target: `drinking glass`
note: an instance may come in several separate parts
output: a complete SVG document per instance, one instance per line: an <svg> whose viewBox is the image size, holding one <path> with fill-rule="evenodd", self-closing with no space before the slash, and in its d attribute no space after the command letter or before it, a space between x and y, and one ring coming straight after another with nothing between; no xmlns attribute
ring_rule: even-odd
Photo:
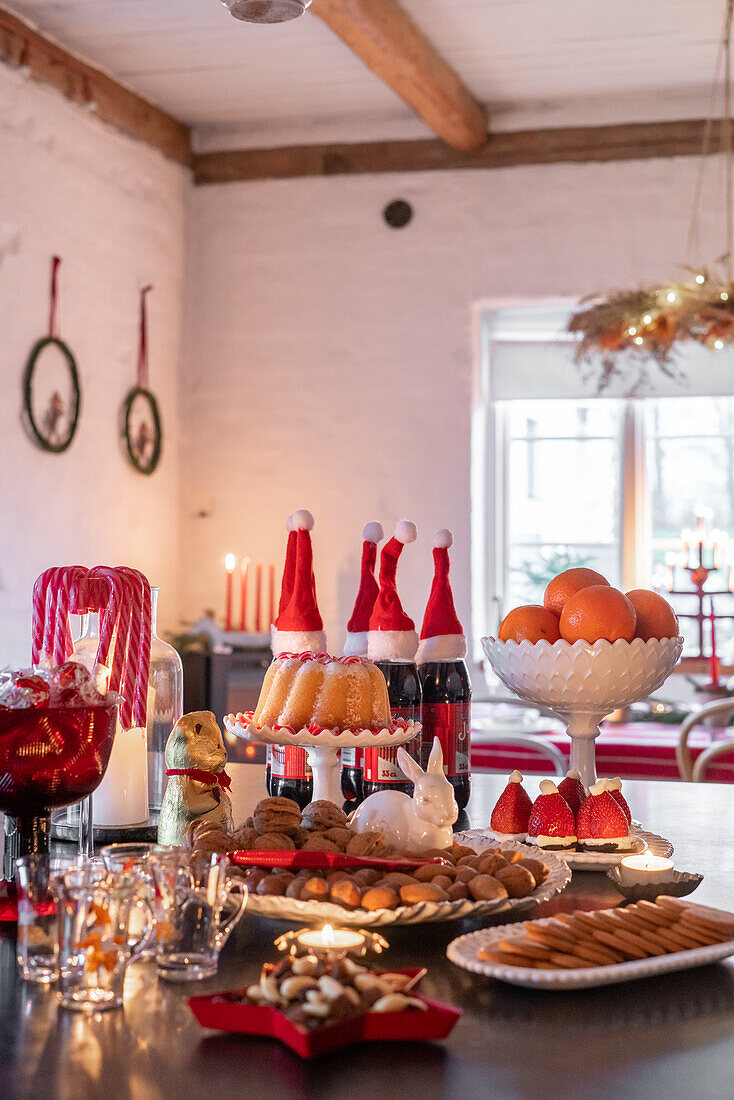
<svg viewBox="0 0 734 1100"><path fill-rule="evenodd" d="M247 889L243 883L232 883L227 876L229 861L226 855L215 854L199 860L195 868L184 852L170 852L151 857L153 873L163 907L156 942L156 954L159 976L166 980L178 982L199 980L213 976L217 971L219 956L232 931L243 915L247 900Z"/></svg>
<svg viewBox="0 0 734 1100"><path fill-rule="evenodd" d="M126 872L106 872L103 877L96 876L86 867L72 870L52 881L57 904L59 947L59 985L61 1006L70 1009L93 1011L122 1006L125 967L148 945L153 934L153 914L144 895L144 884L139 875ZM141 909L144 915L139 933L135 933L136 916Z"/></svg>
<svg viewBox="0 0 734 1100"><path fill-rule="evenodd" d="M73 868L76 863L75 857L53 857L28 854L16 860L16 874L18 917L17 932L17 958L22 980L43 983L53 983L58 977L57 959L58 953L58 941L55 906L51 880L55 876Z"/></svg>

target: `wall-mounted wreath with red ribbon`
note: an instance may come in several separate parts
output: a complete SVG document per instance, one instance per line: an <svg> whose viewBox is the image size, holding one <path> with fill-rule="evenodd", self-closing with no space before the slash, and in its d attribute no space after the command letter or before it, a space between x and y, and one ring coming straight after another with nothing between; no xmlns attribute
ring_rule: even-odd
<svg viewBox="0 0 734 1100"><path fill-rule="evenodd" d="M44 450L53 453L60 453L68 449L76 433L81 407L81 391L76 360L68 345L59 337L57 332L58 272L60 257L52 257L48 333L33 344L25 366L23 380L23 420L30 439Z"/></svg>
<svg viewBox="0 0 734 1100"><path fill-rule="evenodd" d="M153 286L145 286L140 293L139 347L137 371L137 384L127 394L121 412L121 432L127 457L133 466L142 474L151 475L160 461L162 446L162 426L158 404L154 394L148 389L147 324L146 299Z"/></svg>

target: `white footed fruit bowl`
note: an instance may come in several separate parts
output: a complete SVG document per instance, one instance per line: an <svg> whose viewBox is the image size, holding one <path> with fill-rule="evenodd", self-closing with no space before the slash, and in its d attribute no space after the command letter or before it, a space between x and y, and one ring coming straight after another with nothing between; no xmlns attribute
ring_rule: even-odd
<svg viewBox="0 0 734 1100"><path fill-rule="evenodd" d="M551 710L565 722L572 743L570 766L578 771L586 789L596 780L595 757L595 740L599 733L599 722L613 710L643 699L662 685L680 658L683 644L682 638L623 641L569 642L502 642L492 638L482 638L482 645L493 671L510 690L521 698Z"/></svg>

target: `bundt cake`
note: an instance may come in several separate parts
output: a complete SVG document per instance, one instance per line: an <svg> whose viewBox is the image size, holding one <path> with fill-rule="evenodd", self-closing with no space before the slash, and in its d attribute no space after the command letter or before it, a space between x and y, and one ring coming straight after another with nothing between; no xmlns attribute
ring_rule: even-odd
<svg viewBox="0 0 734 1100"><path fill-rule="evenodd" d="M313 726L328 729L358 730L390 727L391 719L386 681L380 669L370 660L354 656L337 658L324 654L305 653L298 655L286 653L278 655L268 668L252 721L255 726L290 727L296 731Z"/></svg>

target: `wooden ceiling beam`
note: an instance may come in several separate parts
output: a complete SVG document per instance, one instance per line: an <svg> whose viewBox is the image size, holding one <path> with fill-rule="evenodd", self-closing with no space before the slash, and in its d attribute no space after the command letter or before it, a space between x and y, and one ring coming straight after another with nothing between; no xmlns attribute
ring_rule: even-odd
<svg viewBox="0 0 734 1100"><path fill-rule="evenodd" d="M484 146L473 154L456 152L437 140L331 144L236 150L195 154L193 160L195 183L205 184L268 179L460 169L487 169L568 162L583 163L701 155L706 120L676 121L493 133ZM719 124L715 122L711 142L712 151L719 151Z"/></svg>
<svg viewBox="0 0 734 1100"><path fill-rule="evenodd" d="M385 83L421 118L436 135L454 149L469 151L479 149L487 140L487 120L485 108L470 94L458 75L447 63L395 0L315 0L310 11L318 17Z"/></svg>
<svg viewBox="0 0 734 1100"><path fill-rule="evenodd" d="M69 100L91 108L98 117L129 136L142 141L157 149L168 158L188 166L192 161L190 131L188 127L117 82L102 71L89 65L7 10L0 8L0 61L15 67L25 67L33 79L56 88Z"/></svg>

